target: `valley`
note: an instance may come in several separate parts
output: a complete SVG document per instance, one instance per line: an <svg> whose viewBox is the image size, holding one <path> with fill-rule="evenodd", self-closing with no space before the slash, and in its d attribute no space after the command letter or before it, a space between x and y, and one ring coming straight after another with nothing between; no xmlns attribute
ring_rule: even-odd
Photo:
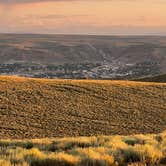
<svg viewBox="0 0 166 166"><path fill-rule="evenodd" d="M166 37L140 36L134 36L130 37L120 36L109 36L63 35L28 35L0 34L0 75L13 75L30 77L41 78L52 78L85 79L135 79L147 76L154 76L162 73L166 73Z"/></svg>

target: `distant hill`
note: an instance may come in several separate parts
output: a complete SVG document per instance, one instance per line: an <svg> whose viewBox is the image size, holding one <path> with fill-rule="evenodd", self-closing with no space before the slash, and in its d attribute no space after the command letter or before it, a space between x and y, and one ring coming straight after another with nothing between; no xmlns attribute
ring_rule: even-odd
<svg viewBox="0 0 166 166"><path fill-rule="evenodd" d="M159 75L152 77L147 77L140 79L138 79L138 81L149 82L157 82L166 83L166 74L162 74L164 75Z"/></svg>
<svg viewBox="0 0 166 166"><path fill-rule="evenodd" d="M42 78L62 78L81 79L85 78L102 79L134 79L158 74L162 73L166 73L166 37L154 36L98 36L76 35L24 35L0 34L0 75L15 75Z"/></svg>
<svg viewBox="0 0 166 166"><path fill-rule="evenodd" d="M145 133L157 133L166 130L166 92L166 84L162 83L143 83L139 82L117 81L79 80L60 80L36 79L13 77L0 77L0 138L31 138L48 137L94 135L126 134Z"/></svg>

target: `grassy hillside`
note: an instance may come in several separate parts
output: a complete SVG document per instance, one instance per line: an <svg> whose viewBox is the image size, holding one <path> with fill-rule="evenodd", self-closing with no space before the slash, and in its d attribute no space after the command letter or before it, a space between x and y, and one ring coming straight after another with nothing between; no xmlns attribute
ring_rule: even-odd
<svg viewBox="0 0 166 166"><path fill-rule="evenodd" d="M126 82L128 81L112 81L68 80L60 80L34 79L14 77L0 77L0 138L33 138L46 137L69 136L81 136L98 135L102 134L106 135L115 134L151 133L158 133L166 130L166 84L154 83Z"/></svg>
<svg viewBox="0 0 166 166"><path fill-rule="evenodd" d="M166 74L162 74L164 75L160 75L151 77L147 77L140 79L139 80L139 81L148 82L159 82L163 83L161 82L166 83Z"/></svg>
<svg viewBox="0 0 166 166"><path fill-rule="evenodd" d="M161 134L153 135L142 135L120 136L114 136L82 137L72 138L50 139L21 140L0 140L0 165L3 166L166 166L166 133Z"/></svg>

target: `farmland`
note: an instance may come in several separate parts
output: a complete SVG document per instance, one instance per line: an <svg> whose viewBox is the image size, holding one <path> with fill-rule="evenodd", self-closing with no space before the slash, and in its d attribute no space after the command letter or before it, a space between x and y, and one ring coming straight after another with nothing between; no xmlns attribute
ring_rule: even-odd
<svg viewBox="0 0 166 166"><path fill-rule="evenodd" d="M10 77L2 76L0 79L0 126L1 130L0 134L0 138L10 138L14 139L29 138L61 137L71 136L112 135L120 134L121 135L152 133L159 133L166 130L166 83L149 83L126 81L114 81L82 80L63 80L35 79L16 77Z"/></svg>

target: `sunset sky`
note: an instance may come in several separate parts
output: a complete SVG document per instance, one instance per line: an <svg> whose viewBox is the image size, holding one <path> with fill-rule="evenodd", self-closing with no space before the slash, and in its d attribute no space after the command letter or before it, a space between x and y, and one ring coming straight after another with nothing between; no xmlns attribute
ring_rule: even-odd
<svg viewBox="0 0 166 166"><path fill-rule="evenodd" d="M148 34L153 35L166 35L166 0L49 0L0 0L0 33L36 33L75 34L87 34L114 35L112 34L121 35L143 35Z"/></svg>

